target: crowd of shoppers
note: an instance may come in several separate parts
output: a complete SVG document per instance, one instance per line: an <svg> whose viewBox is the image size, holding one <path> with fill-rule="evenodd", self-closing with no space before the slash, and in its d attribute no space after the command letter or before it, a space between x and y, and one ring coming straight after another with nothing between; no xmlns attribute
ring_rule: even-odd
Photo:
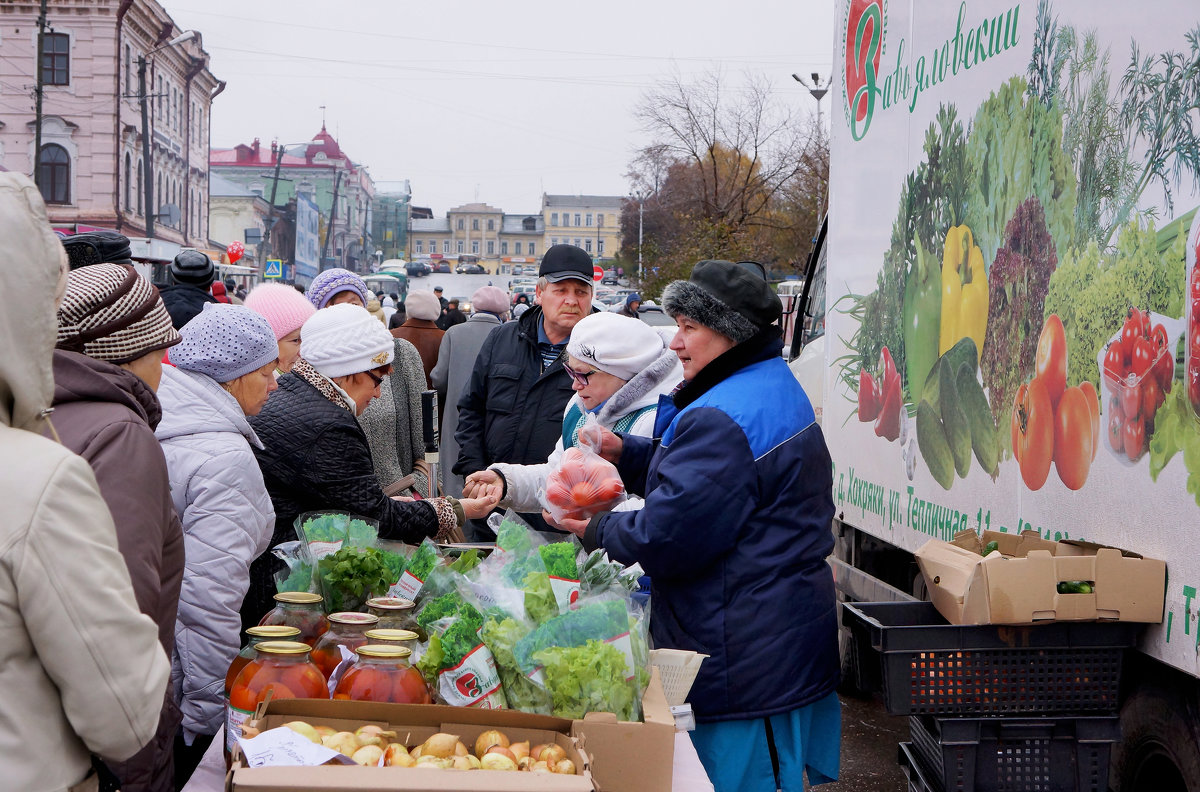
<svg viewBox="0 0 1200 792"><path fill-rule="evenodd" d="M482 520L497 507L512 507L547 529L569 531L625 564L640 563L653 580L651 630L655 645L709 654L689 697L698 722L693 741L718 790L795 788L837 778L840 726L835 608L830 568L831 462L808 399L780 358L779 302L755 265L707 260L665 290L662 303L678 327L664 332L638 321L636 294L620 314L594 311L591 255L573 245L554 245L543 256L533 305L508 323L509 295L490 285L474 292L470 320L434 292L410 293L401 324L390 333L383 307L354 272L327 269L304 291L266 283L238 296L205 254L187 249L175 257L161 291L137 273L121 235L101 231L58 242L36 187L23 176L0 172L0 235L11 254L0 272L0 292L10 296L0 318L0 627L0 750L11 789L169 791L181 788L221 727L223 682L246 629L270 609L280 566L270 547L295 538L294 520L306 511L340 510L376 521L381 538L410 542L493 538ZM601 453L617 465L631 497L623 506L584 522L543 514L537 495L550 469L593 416L602 429ZM448 406L441 425L447 473L441 482L421 481L420 392L433 386ZM27 750L29 724L48 753Z"/></svg>

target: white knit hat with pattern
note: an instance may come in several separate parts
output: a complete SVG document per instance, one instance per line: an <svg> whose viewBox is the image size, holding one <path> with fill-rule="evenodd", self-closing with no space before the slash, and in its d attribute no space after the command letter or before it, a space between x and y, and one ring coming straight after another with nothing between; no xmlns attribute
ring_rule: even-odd
<svg viewBox="0 0 1200 792"><path fill-rule="evenodd" d="M381 322L361 306L343 303L320 309L305 322L301 329L301 357L324 376L332 379L371 370L391 363L394 356L394 338Z"/></svg>
<svg viewBox="0 0 1200 792"><path fill-rule="evenodd" d="M662 336L651 326L640 320L610 312L602 312L587 315L574 326L567 344L567 351L570 356L594 366L627 382L660 357L665 348Z"/></svg>

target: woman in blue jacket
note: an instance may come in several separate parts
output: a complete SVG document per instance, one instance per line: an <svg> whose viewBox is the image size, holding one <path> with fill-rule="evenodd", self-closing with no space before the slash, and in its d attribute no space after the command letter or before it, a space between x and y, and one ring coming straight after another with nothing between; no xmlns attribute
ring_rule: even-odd
<svg viewBox="0 0 1200 792"><path fill-rule="evenodd" d="M805 772L811 785L837 779L840 737L836 606L832 573L825 560L832 550L832 463L811 404L781 357L780 302L753 264L705 260L696 265L689 280L672 282L663 293L664 307L679 327L671 346L682 362L685 383L659 404L653 439L605 433L604 455L617 465L628 490L646 498L643 510L602 514L588 522L563 520L562 527L582 535L586 548L602 547L623 564L640 563L652 579L651 628L655 646L708 653L688 698L699 722L692 739L717 790L803 790Z"/></svg>

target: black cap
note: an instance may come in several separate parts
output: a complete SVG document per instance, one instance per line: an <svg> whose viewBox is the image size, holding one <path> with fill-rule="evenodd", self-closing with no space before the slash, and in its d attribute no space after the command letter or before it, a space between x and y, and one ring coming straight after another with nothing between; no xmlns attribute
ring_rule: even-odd
<svg viewBox="0 0 1200 792"><path fill-rule="evenodd" d="M68 255L69 267L72 271L84 266L102 263L131 264L131 249L129 239L123 235L113 231L95 231L64 237L62 243Z"/></svg>
<svg viewBox="0 0 1200 792"><path fill-rule="evenodd" d="M594 266L590 255L576 245L558 244L549 248L543 256L538 275L544 277L551 283L573 278L592 283Z"/></svg>
<svg viewBox="0 0 1200 792"><path fill-rule="evenodd" d="M211 285L216 275L215 267L211 259L205 254L196 250L183 250L175 257L169 267L170 275L175 282L207 288Z"/></svg>

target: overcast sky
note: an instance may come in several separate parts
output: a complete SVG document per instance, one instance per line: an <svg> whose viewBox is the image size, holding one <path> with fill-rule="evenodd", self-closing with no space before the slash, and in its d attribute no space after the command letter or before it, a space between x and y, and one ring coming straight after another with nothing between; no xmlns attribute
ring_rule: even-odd
<svg viewBox="0 0 1200 792"><path fill-rule="evenodd" d="M830 73L833 33L833 0L639 0L490 2L486 0L428 0L420 3L391 0L161 0L181 28L201 31L214 74L228 86L213 104L212 145L218 147L276 139L288 144L310 140L323 122L353 160L368 166L379 190L389 189L389 181L409 179L416 205L431 206L438 217L452 207L479 199L513 214L539 210L542 193L628 194L625 172L634 153L649 140L632 113L641 95L675 73L688 77L719 67L733 85L749 72L769 77L779 100L813 114L816 103L790 74Z"/></svg>

